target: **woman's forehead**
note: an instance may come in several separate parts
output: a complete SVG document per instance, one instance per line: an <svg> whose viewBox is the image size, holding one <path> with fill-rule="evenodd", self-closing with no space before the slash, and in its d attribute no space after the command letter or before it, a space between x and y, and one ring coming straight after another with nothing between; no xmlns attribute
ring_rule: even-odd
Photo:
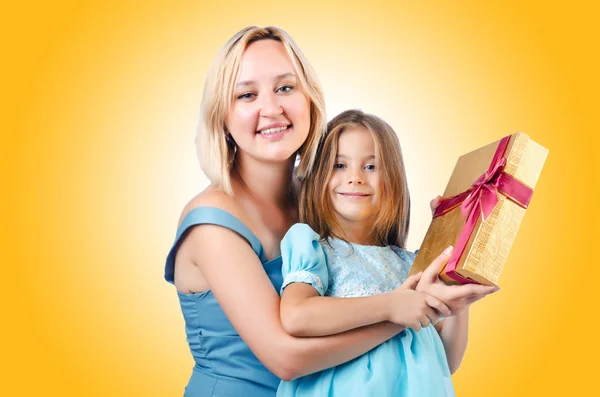
<svg viewBox="0 0 600 397"><path fill-rule="evenodd" d="M266 80L272 80L297 77L294 67L282 43L271 39L260 40L249 45L244 52L241 59L238 79L238 83L256 82Z"/></svg>

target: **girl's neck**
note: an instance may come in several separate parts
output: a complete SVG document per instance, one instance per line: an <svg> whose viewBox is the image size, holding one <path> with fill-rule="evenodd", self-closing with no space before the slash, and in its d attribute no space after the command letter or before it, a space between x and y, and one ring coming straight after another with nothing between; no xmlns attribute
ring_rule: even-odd
<svg viewBox="0 0 600 397"><path fill-rule="evenodd" d="M232 174L232 178L235 184L253 199L266 204L274 205L282 209L284 209L296 203L294 180L293 179L293 171L295 156L287 162L275 163L266 163L238 153L235 159L235 165Z"/></svg>
<svg viewBox="0 0 600 397"><path fill-rule="evenodd" d="M375 239L372 234L373 226L373 222L363 222L351 221L344 219L337 219L341 227L341 238L351 243L362 245L379 245Z"/></svg>

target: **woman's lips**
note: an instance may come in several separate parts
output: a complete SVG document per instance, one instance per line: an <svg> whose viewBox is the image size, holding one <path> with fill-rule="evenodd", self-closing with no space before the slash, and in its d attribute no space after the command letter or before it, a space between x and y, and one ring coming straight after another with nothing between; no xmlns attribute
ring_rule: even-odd
<svg viewBox="0 0 600 397"><path fill-rule="evenodd" d="M278 140L282 138L287 133L291 132L292 128L292 124L284 124L282 125L278 125L274 127L268 126L270 128L265 128L257 132L260 137L269 140Z"/></svg>

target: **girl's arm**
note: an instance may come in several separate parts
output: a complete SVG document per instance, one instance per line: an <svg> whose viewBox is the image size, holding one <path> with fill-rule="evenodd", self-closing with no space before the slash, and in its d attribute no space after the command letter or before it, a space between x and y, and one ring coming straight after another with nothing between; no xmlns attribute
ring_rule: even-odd
<svg viewBox="0 0 600 397"><path fill-rule="evenodd" d="M280 316L280 299L257 257L246 240L233 231L216 225L203 224L193 227L183 241L179 253L187 245L186 252L191 252L191 258L198 267L224 312L236 330L257 357L270 371L283 380L289 380L341 364L361 355L387 340L403 330L402 326L386 322L356 329L332 336L315 338L299 338L288 335L282 327Z"/></svg>
<svg viewBox="0 0 600 397"><path fill-rule="evenodd" d="M299 223L292 226L286 234L281 243L283 286L280 311L283 328L291 335L303 337L331 335L383 321L388 321L418 330L440 316L431 306L436 307L449 315L449 309L438 299L413 290L421 275L416 275L407 279L403 285L390 293L364 297L338 298L323 296L329 287L329 275L326 256L319 242L320 238L308 225Z"/></svg>
<svg viewBox="0 0 600 397"><path fill-rule="evenodd" d="M281 320L284 330L291 335L300 337L332 335L356 328L389 320L388 308L390 304L389 294L385 294L361 298L335 298L322 296L309 284L297 282L289 285L283 290L280 307Z"/></svg>
<svg viewBox="0 0 600 397"><path fill-rule="evenodd" d="M442 340L447 358L448 363L451 374L454 374L460 366L466 350L468 339L468 328L469 314L468 309L461 314L447 318L435 326Z"/></svg>
<svg viewBox="0 0 600 397"><path fill-rule="evenodd" d="M418 332L422 326L427 326L429 322L450 313L446 306L436 298L422 294L412 290L419 280L420 274L409 277L399 288L392 292L374 296L350 298L337 298L322 296L309 284L297 282L288 285L282 293L280 310L281 314L281 320L284 330L291 335L300 337L332 335L356 328L384 321L392 321L406 327L414 328ZM438 313L432 307L438 308Z"/></svg>

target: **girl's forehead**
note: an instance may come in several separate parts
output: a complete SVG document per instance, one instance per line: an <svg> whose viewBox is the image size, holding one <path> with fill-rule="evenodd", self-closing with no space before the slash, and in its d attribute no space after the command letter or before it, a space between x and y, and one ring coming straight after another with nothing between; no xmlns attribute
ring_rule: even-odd
<svg viewBox="0 0 600 397"><path fill-rule="evenodd" d="M338 154L346 152L353 154L370 152L374 155L375 149L375 143L371 134L366 128L358 126L356 127L350 127L341 132L338 138Z"/></svg>

